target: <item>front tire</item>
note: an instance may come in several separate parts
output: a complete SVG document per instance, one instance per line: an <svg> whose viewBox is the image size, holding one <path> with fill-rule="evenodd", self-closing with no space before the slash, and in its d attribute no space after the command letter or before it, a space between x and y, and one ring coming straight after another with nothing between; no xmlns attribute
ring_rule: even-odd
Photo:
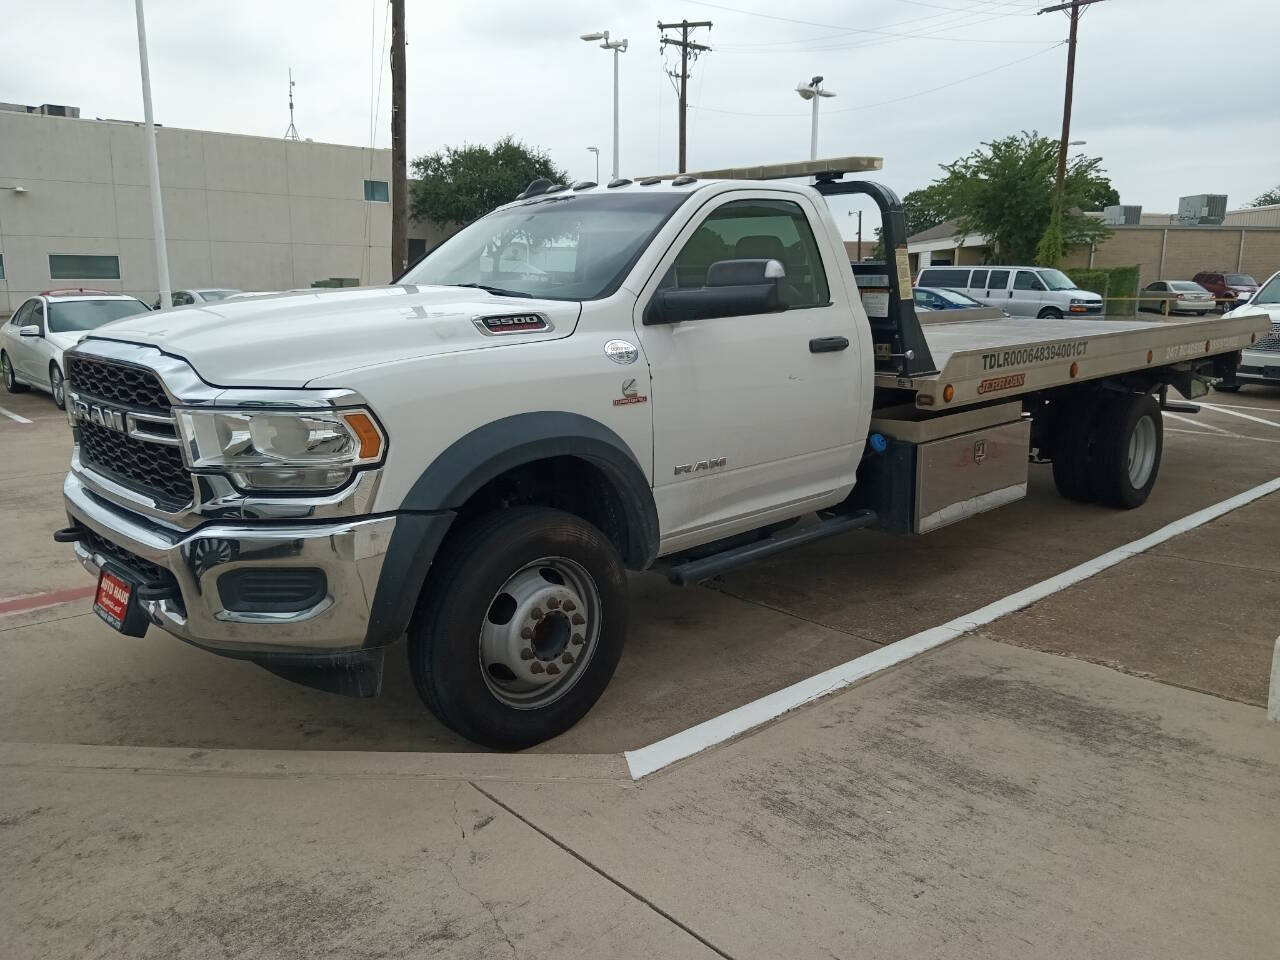
<svg viewBox="0 0 1280 960"><path fill-rule="evenodd" d="M50 363L50 391L56 406L61 410L65 410L65 379L57 363Z"/></svg>
<svg viewBox="0 0 1280 960"><path fill-rule="evenodd" d="M479 517L452 537L432 564L432 573L408 631L410 669L420 696L440 721L473 742L501 749L522 749L567 731L590 710L611 679L620 658L627 629L628 607L625 571L617 549L597 528L571 513L542 507L519 507Z"/></svg>
<svg viewBox="0 0 1280 960"><path fill-rule="evenodd" d="M4 385L7 392L13 394L24 393L29 390L29 386L19 383L16 379L16 374L13 368L12 363L6 352L0 352L0 369L2 373Z"/></svg>
<svg viewBox="0 0 1280 960"><path fill-rule="evenodd" d="M1046 308L1041 310L1038 316L1042 319L1050 319L1059 320L1063 318L1063 315L1061 311L1055 308Z"/></svg>

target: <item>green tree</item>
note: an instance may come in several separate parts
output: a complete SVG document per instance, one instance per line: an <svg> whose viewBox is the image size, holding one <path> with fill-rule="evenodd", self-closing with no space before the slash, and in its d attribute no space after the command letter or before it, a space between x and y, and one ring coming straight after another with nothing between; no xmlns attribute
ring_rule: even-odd
<svg viewBox="0 0 1280 960"><path fill-rule="evenodd" d="M1267 191L1255 198L1249 206L1257 207L1280 204L1280 184L1278 186Z"/></svg>
<svg viewBox="0 0 1280 960"><path fill-rule="evenodd" d="M1068 159L1061 216L1055 218L1055 193L1058 141L1026 131L989 142L951 164L941 165L945 175L931 185L932 200L940 210L949 211L957 221L959 235L980 234L987 238L995 259L1002 262L1058 262L1066 245L1094 242L1109 235L1111 230L1097 218L1084 216L1083 210L1095 210L1118 198L1098 159L1079 155Z"/></svg>
<svg viewBox="0 0 1280 960"><path fill-rule="evenodd" d="M412 188L411 213L414 219L443 223L467 223L512 200L533 180L543 177L558 183L568 182L568 174L553 163L548 154L507 136L497 141L492 147L465 145L459 148L449 147L413 160L410 167L418 181Z"/></svg>
<svg viewBox="0 0 1280 960"><path fill-rule="evenodd" d="M949 205L949 199L939 184L935 183L923 188L911 191L902 198L906 222L907 235L911 236L929 229L950 219L954 215Z"/></svg>

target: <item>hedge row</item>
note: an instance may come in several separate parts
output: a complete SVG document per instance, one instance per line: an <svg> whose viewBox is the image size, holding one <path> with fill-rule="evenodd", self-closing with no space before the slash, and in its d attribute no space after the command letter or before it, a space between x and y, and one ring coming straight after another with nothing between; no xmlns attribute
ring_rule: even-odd
<svg viewBox="0 0 1280 960"><path fill-rule="evenodd" d="M1139 267L1135 265L1128 267L1071 269L1066 271L1070 278L1082 289L1098 293L1105 298L1114 297L1134 298L1138 295ZM1107 303L1105 313L1110 316L1136 316L1136 300L1122 300Z"/></svg>

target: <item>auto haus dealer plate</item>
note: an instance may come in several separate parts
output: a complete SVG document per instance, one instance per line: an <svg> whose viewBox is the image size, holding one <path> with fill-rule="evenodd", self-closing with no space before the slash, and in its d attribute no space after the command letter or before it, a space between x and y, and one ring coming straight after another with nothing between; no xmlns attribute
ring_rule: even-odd
<svg viewBox="0 0 1280 960"><path fill-rule="evenodd" d="M93 605L94 612L105 622L116 630L130 636L144 636L147 626L147 618L136 602L134 584L125 577L105 567L100 573Z"/></svg>

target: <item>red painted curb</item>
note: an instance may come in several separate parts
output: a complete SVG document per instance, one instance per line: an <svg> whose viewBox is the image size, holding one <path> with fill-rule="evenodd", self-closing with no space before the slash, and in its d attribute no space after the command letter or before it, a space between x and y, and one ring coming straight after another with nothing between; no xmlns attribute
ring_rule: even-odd
<svg viewBox="0 0 1280 960"><path fill-rule="evenodd" d="M93 596L96 591L95 586L73 588L14 598L0 601L0 614L11 613L88 598Z"/></svg>

